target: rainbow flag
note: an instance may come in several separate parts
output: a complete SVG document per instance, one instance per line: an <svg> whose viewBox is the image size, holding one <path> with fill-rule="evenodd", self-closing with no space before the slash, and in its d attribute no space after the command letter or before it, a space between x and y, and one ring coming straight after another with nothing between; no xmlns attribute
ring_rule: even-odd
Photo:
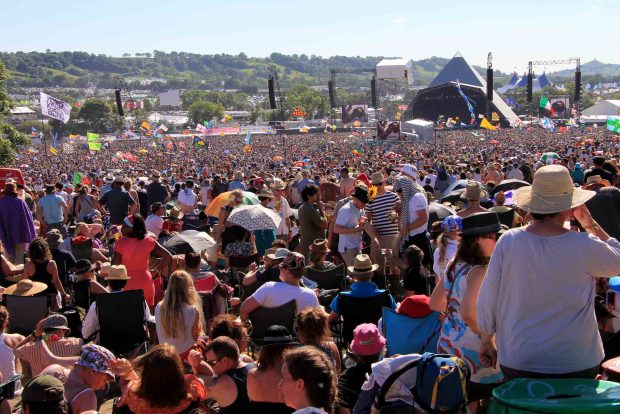
<svg viewBox="0 0 620 414"><path fill-rule="evenodd" d="M352 152L353 155L356 156L362 156L363 152L361 149L357 148L355 148Z"/></svg>

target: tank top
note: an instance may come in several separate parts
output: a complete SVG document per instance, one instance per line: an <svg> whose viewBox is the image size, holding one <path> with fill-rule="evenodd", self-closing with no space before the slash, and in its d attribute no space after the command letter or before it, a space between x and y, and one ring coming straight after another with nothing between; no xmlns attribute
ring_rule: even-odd
<svg viewBox="0 0 620 414"><path fill-rule="evenodd" d="M192 329L195 321L196 313L196 309L194 306L187 304L183 304L181 310L184 322L184 326L177 326L177 337L175 338L167 336L163 328L163 324L161 320L161 307L162 301L155 306L155 315L157 335L160 343L167 343L174 346L178 354L182 354L191 349L195 341L192 334Z"/></svg>
<svg viewBox="0 0 620 414"><path fill-rule="evenodd" d="M79 217L78 217L80 221L82 221L91 213L95 211L94 207L89 195L81 195L77 196L79 197L81 204L80 212Z"/></svg>
<svg viewBox="0 0 620 414"><path fill-rule="evenodd" d="M39 294L41 295L56 294L57 292L56 288L52 282L52 276L47 270L47 265L49 264L49 260L41 263L34 263L35 269L35 273L29 278L33 281L43 283L47 285L47 289Z"/></svg>
<svg viewBox="0 0 620 414"><path fill-rule="evenodd" d="M247 413L251 412L250 403L247 391L247 375L249 371L253 366L251 363L242 368L235 368L226 372L233 380L237 389L237 398L232 404L226 407L220 407L220 414L228 414Z"/></svg>
<svg viewBox="0 0 620 414"><path fill-rule="evenodd" d="M0 372L2 375L3 380L7 380L12 376L16 375L15 364L15 358L13 350L4 342L5 333L0 333ZM15 385L20 388L19 382Z"/></svg>

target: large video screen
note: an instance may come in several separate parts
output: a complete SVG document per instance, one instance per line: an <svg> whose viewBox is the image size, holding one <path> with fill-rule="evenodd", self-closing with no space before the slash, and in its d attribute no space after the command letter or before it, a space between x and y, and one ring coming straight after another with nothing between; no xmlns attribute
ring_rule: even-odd
<svg viewBox="0 0 620 414"><path fill-rule="evenodd" d="M390 121L384 120L382 121L377 121L377 139L381 140L392 139L400 139L400 121Z"/></svg>
<svg viewBox="0 0 620 414"><path fill-rule="evenodd" d="M367 105L363 104L358 104L354 105L348 105L342 106L342 123L347 124L357 121L364 123L368 122L368 116Z"/></svg>
<svg viewBox="0 0 620 414"><path fill-rule="evenodd" d="M570 98L564 97L560 98L551 98L550 101L554 113L553 117L560 118L565 118L570 116L569 99Z"/></svg>

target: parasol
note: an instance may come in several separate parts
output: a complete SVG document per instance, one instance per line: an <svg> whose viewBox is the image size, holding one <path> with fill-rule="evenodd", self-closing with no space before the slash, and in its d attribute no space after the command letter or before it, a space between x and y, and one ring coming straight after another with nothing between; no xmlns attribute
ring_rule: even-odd
<svg viewBox="0 0 620 414"><path fill-rule="evenodd" d="M205 232L202 232L194 230L186 230L172 236L162 244L171 254L198 253L208 249L216 244L214 239Z"/></svg>
<svg viewBox="0 0 620 414"><path fill-rule="evenodd" d="M530 185L528 182L516 179L508 179L502 181L498 184L490 191L490 195L494 197L496 193L502 191L507 192L505 191L514 190L526 186Z"/></svg>
<svg viewBox="0 0 620 414"><path fill-rule="evenodd" d="M239 226L249 231L277 229L279 226L282 218L274 210L264 207L261 205L242 205L233 209L227 220L228 222Z"/></svg>
<svg viewBox="0 0 620 414"><path fill-rule="evenodd" d="M231 191L229 191L221 194L211 201L210 205L205 209L205 213L209 216L218 217L220 209L225 206L230 202L231 198ZM248 205L252 205L261 204L257 197L254 193L243 191L243 200L242 204Z"/></svg>

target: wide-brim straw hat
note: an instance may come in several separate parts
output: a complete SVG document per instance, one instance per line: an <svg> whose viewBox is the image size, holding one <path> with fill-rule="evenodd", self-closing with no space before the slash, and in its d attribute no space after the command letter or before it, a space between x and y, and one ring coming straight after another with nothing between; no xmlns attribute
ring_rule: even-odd
<svg viewBox="0 0 620 414"><path fill-rule="evenodd" d="M175 207L173 207L169 212L167 217L170 218L177 219L175 220L180 220L184 217L184 213L179 209Z"/></svg>
<svg viewBox="0 0 620 414"><path fill-rule="evenodd" d="M128 276L126 267L123 265L111 265L105 277L106 280L128 280L132 277Z"/></svg>
<svg viewBox="0 0 620 414"><path fill-rule="evenodd" d="M286 184L280 179L278 179L276 178L271 186L273 189L278 190L285 190L286 188Z"/></svg>
<svg viewBox="0 0 620 414"><path fill-rule="evenodd" d="M365 254L360 254L355 257L354 265L347 268L351 275L364 275L371 274L378 269L379 265L373 264L369 256Z"/></svg>
<svg viewBox="0 0 620 414"><path fill-rule="evenodd" d="M260 193L257 195L260 199L261 197L265 198L269 198L271 199L275 198L274 194L270 191L266 189L262 189Z"/></svg>
<svg viewBox="0 0 620 414"><path fill-rule="evenodd" d="M3 293L7 295L24 296L32 296L36 294L40 293L47 289L46 283L36 282L29 279L23 279L12 285L7 288Z"/></svg>
<svg viewBox="0 0 620 414"><path fill-rule="evenodd" d="M596 193L592 191L574 187L569 171L564 167L560 165L548 165L540 168L535 174L532 186L523 187L516 190L513 196L514 205L530 213L543 214L551 214L571 209L583 204L592 198Z"/></svg>

